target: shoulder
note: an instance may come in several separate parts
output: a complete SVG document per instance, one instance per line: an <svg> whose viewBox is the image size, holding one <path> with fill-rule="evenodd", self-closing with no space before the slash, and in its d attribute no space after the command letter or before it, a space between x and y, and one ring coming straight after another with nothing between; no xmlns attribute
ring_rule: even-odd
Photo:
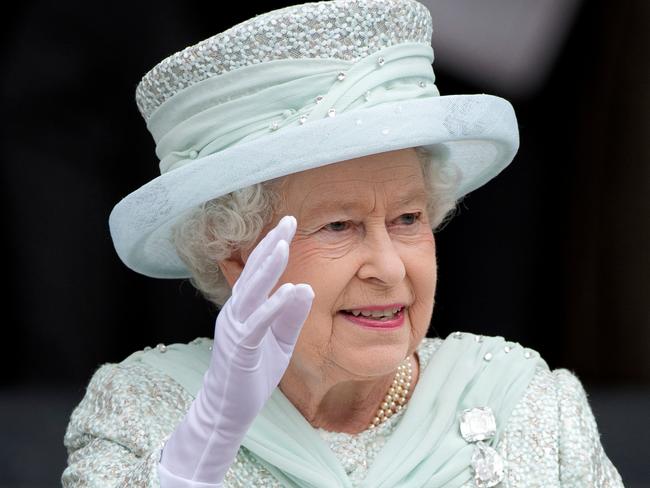
<svg viewBox="0 0 650 488"><path fill-rule="evenodd" d="M68 467L64 470L61 479L64 486L90 485L95 486L101 481L102 486L143 486L156 477L156 468L164 442L182 419L194 399L177 381L154 365L165 361L162 357L170 357L169 362L184 365L189 363L174 353L164 356L170 350L182 353L191 348L189 343L167 347L147 348L135 352L122 361L103 363L93 371L81 400L72 411L65 432L63 442L68 454Z"/></svg>
<svg viewBox="0 0 650 488"><path fill-rule="evenodd" d="M149 347L136 351L120 362L108 362L102 364L94 370L85 389L82 399L72 411L66 435L66 442L70 444L75 433L101 431L109 438L121 438L121 433L116 431L122 426L128 426L136 422L146 423L147 419L151 419L164 430L177 422L189 407L193 398L182 381L202 375L204 368L206 352L210 352L211 341L200 338L186 344L159 345L153 348ZM150 426L154 431L156 426ZM173 375L180 376L180 380Z"/></svg>
<svg viewBox="0 0 650 488"><path fill-rule="evenodd" d="M518 365L527 369L532 365L541 370L548 370L548 365L540 353L535 350L500 336L481 335L466 331L456 331L444 337L423 338L417 349L418 354L425 359L424 364L439 351L445 350L450 358L463 355L464 359L471 359L475 362L494 365L506 363L514 367Z"/></svg>
<svg viewBox="0 0 650 488"><path fill-rule="evenodd" d="M501 453L507 458L511 479L535 479L543 486L559 484L564 487L623 487L620 476L604 452L595 418L589 403L587 392L576 374L566 368L552 369L540 367L532 378L523 396L514 409L507 423L500 447Z"/></svg>
<svg viewBox="0 0 650 488"><path fill-rule="evenodd" d="M602 445L598 426L589 401L587 392L576 374L566 369L557 369L552 372L553 376L557 401L558 425L559 436L558 443L562 486L579 487L583 486L606 487L623 487L620 475L606 454Z"/></svg>
<svg viewBox="0 0 650 488"><path fill-rule="evenodd" d="M208 366L212 347L212 339L198 338L188 343L159 344L153 348L149 346L134 352L119 362L109 362L101 365L94 371L86 389L86 397L90 398L101 395L108 391L115 393L128 391L133 395L141 395L147 393L160 397L158 389L162 388L169 389L168 385L176 380L179 372L183 375L193 376L197 374L202 375ZM185 386L177 381L180 386Z"/></svg>
<svg viewBox="0 0 650 488"><path fill-rule="evenodd" d="M120 363L121 365L140 364L165 375L168 380L172 380L179 384L190 396L195 397L202 385L203 377L209 366L213 340L208 338L197 338L188 343L158 344L155 348L147 347L132 354Z"/></svg>
<svg viewBox="0 0 650 488"><path fill-rule="evenodd" d="M137 362L126 363L104 363L95 370L86 387L82 398L72 411L64 436L64 443L69 453L85 446L93 439L109 439L140 456L156 447L182 417L193 400L178 383L147 365Z"/></svg>

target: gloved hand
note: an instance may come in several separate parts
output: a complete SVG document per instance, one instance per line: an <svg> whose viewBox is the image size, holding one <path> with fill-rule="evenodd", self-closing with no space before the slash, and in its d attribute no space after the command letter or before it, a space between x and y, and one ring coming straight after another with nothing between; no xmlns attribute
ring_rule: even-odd
<svg viewBox="0 0 650 488"><path fill-rule="evenodd" d="M232 293L217 317L210 365L203 378L203 384L186 415L165 444L158 467L161 488L219 487L235 457L246 433L255 418L279 383L287 367L301 329L309 313L314 295L311 285L285 283L269 297L271 291L286 268L289 252L289 242L293 239L297 223L293 216L285 216L260 242L250 255L240 276L233 287Z"/></svg>

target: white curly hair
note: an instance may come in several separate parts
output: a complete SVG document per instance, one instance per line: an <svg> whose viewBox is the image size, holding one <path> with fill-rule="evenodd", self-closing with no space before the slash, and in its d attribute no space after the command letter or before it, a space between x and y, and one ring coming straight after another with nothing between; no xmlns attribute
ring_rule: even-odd
<svg viewBox="0 0 650 488"><path fill-rule="evenodd" d="M174 226L172 239L178 255L188 268L191 275L189 281L212 304L221 307L231 295L231 287L216 263L230 257L235 251L249 249L258 239L263 228L271 222L281 203L281 192L285 178L281 177L252 185L208 201L195 208L188 216ZM461 178L460 170L455 164L445 163L424 147L414 147L420 161L428 194L427 211L432 229L435 233L447 224L456 212L460 199L455 201L455 194Z"/></svg>

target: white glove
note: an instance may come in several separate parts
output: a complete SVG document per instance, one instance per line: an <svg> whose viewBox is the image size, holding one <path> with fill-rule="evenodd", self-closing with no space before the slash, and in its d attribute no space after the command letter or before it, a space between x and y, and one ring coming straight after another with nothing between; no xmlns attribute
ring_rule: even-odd
<svg viewBox="0 0 650 488"><path fill-rule="evenodd" d="M279 287L272 296L268 296L285 269L288 261L289 245L294 236L297 223L293 216L285 216L260 242L250 255L240 276L233 287L232 293L217 317L210 365L203 378L203 384L187 413L165 444L158 467L161 488L220 487L228 469L233 462L248 429L280 381L287 367L301 329L310 311L314 293L310 285L286 283Z"/></svg>

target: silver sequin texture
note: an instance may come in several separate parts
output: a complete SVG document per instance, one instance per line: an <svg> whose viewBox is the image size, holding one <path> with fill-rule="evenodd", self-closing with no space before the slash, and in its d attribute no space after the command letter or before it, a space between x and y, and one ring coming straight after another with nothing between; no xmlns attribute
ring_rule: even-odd
<svg viewBox="0 0 650 488"><path fill-rule="evenodd" d="M145 74L136 89L135 99L139 110L146 122L159 106L178 92L203 80L246 66L277 59L300 58L330 58L353 61L363 58L385 47L406 42L421 42L430 44L433 31L431 15L426 6L414 0L329 0L291 6L260 14L198 43L173 54L162 61Z"/></svg>
<svg viewBox="0 0 650 488"><path fill-rule="evenodd" d="M177 383L167 376L143 363L104 364L95 371L87 387L85 396L72 413L63 440L68 452L68 464L61 477L62 487L113 486L136 488L160 488L156 469L164 443L191 405L192 397ZM549 370L540 366L513 413L496 448L507 465L506 477L498 488L600 488L623 487L621 478L603 450L595 420L582 385L576 376L566 369ZM350 473L353 486L359 486L372 462L380 445L390 436L406 409L375 429L356 434L334 433L318 430ZM223 488L282 487L263 466L257 464L245 448L241 447L224 480ZM440 338L425 338L418 348L421 369L425 368L431 357L442 342ZM147 354L161 354L154 349ZM471 483L462 488L474 488Z"/></svg>

